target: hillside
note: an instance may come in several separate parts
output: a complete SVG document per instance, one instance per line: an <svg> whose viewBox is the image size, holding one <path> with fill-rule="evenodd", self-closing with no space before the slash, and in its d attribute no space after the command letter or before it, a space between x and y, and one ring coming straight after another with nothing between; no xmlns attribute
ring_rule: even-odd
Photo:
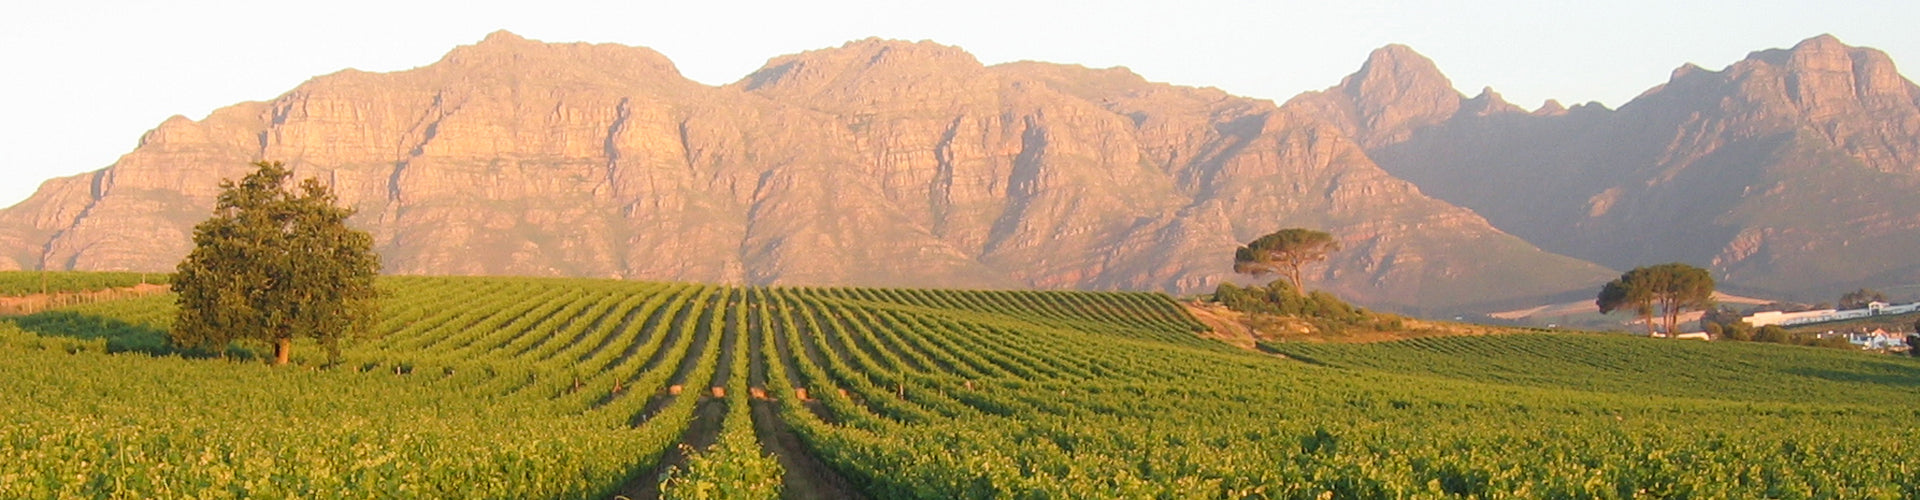
<svg viewBox="0 0 1920 500"><path fill-rule="evenodd" d="M1788 48L1757 51L1717 72L1689 64L1674 70L1670 79L1614 111L1592 103L1565 109L1553 101L1530 113L1504 101L1490 88L1471 99L1456 92L1432 62L1403 48L1384 48L1342 86L1297 98L1286 106L1315 109L1361 140L1381 167L1441 199L1473 209L1497 227L1545 249L1619 269L1678 260L1712 269L1724 287L1748 294L1815 302L1860 287L1888 287L1920 281L1920 268L1908 257L1920 244L1920 199L1910 195L1920 184L1920 88L1901 76L1887 54L1821 35Z"/></svg>
<svg viewBox="0 0 1920 500"><path fill-rule="evenodd" d="M1360 303L1399 310L1447 311L1493 302L1519 302L1593 286L1610 273L1599 266L1543 251L1383 171L1339 128L1261 100L1147 81L1127 71L1038 63L985 66L955 47L872 39L777 58L734 84L714 88L683 79L667 59L649 49L611 45L548 44L501 32L414 70L378 74L349 70L314 78L272 101L236 104L197 121L176 116L150 132L122 160L97 172L47 182L32 199L0 212L0 268L168 271L187 250L191 225L207 213L218 182L260 159L286 161L301 176L318 176L361 212L352 222L372 232L389 273L579 276L743 284L1125 289L1204 293L1229 276L1232 246L1286 226L1309 226L1337 233L1348 248L1311 280Z"/></svg>
<svg viewBox="0 0 1920 500"><path fill-rule="evenodd" d="M1336 233L1347 249L1309 278L1312 285L1373 308L1429 315L1475 314L1560 302L1586 295L1621 269L1676 260L1710 268L1727 291L1808 302L1860 287L1888 288L1920 281L1908 250L1920 246L1920 159L1920 89L1899 74L1888 55L1822 35L1788 48L1757 51L1717 72L1689 64L1620 109L1549 102L1529 112L1488 89L1468 98L1427 58L1401 44L1382 47L1339 84L1277 104L1222 92L1150 82L1128 71L1031 62L986 66L955 46L873 39L776 58L734 83L714 88L685 79L665 57L644 47L542 43L501 31L424 67L384 74L347 70L315 78L268 102L237 103L197 121L175 116L144 136L136 148L103 170L46 182L36 195L0 214L0 268L166 271L187 251L191 225L206 215L219 179L239 175L252 160L279 160L333 185L361 213L352 222L373 232L389 273L575 276L759 285L832 285L1154 290L1201 294L1232 278L1228 248L1282 227L1309 227Z"/></svg>
<svg viewBox="0 0 1920 500"><path fill-rule="evenodd" d="M217 495L358 498L401 491L426 497L647 498L663 489L779 487L796 496L903 498L1099 497L1482 498L1511 494L1561 498L1668 497L1747 498L1783 491L1819 491L1846 498L1896 498L1920 493L1920 477L1892 472L1916 460L1913 408L1920 405L1920 364L1904 358L1769 345L1683 342L1593 335L1506 335L1363 344L1284 344L1294 359L1253 353L1194 336L1196 325L1170 298L1159 294L846 288L748 288L580 279L387 277L378 338L349 344L334 365L310 345L295 346L299 368L161 353L165 347L125 349L99 335L155 335L171 315L166 295L90 305L0 321L0 412L0 497ZM659 479L674 465L705 468L680 483Z"/></svg>

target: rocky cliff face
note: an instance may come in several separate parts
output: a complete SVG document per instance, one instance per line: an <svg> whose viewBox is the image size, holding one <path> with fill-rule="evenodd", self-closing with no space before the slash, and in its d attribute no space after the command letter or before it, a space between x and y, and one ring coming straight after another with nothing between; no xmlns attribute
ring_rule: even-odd
<svg viewBox="0 0 1920 500"><path fill-rule="evenodd" d="M1588 289L1610 273L1596 265L1543 251L1381 169L1368 155L1369 144L1395 144L1469 108L1499 115L1504 107L1464 103L1450 87L1392 76L1425 74L1433 65L1404 48L1390 48L1368 62L1381 76L1356 75L1337 88L1363 100L1284 107L1214 91L1150 83L1124 70L1030 63L986 67L955 47L876 40L777 58L735 84L715 88L685 80L659 53L629 46L538 43L501 32L421 69L382 74L347 71L313 79L271 102L235 104L199 121L173 118L148 134L134 151L103 171L48 182L34 198L0 213L0 242L18 249L0 267L169 270L189 248L191 226L208 213L220 179L238 177L257 159L279 160L331 184L359 213L352 222L373 232L389 273L565 275L742 283L962 287L1122 288L1201 292L1230 277L1231 247L1281 227L1306 226L1334 231L1348 247L1313 282L1374 306L1440 311Z"/></svg>
<svg viewBox="0 0 1920 500"><path fill-rule="evenodd" d="M1886 55L1873 49L1850 47L1824 34L1788 49L1760 50L1718 72L1689 65L1615 112L1592 104L1563 111L1555 102L1530 115L1512 107L1468 114L1472 100L1461 100L1461 111L1411 133L1371 145L1369 152L1383 167L1445 200L1471 208L1500 228L1553 251L1620 268L1674 261L1712 267L1722 281L1756 293L1784 294L1817 300L1856 286L1883 286L1920 281L1920 271L1904 249L1920 248L1920 198L1909 195L1920 182L1920 90L1899 75ZM1374 98L1341 88L1295 101L1371 102ZM1398 113L1411 116L1437 116L1439 107L1418 104ZM1372 134L1363 123L1352 134Z"/></svg>

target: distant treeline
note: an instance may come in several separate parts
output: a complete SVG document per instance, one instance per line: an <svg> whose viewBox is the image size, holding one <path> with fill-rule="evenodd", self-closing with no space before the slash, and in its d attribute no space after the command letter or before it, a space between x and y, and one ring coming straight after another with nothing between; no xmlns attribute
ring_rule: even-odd
<svg viewBox="0 0 1920 500"><path fill-rule="evenodd" d="M148 273L115 271L99 272L75 271L0 271L0 296L21 296L45 293L61 293L82 292L131 287L144 283L153 284L167 284L170 279L170 273Z"/></svg>

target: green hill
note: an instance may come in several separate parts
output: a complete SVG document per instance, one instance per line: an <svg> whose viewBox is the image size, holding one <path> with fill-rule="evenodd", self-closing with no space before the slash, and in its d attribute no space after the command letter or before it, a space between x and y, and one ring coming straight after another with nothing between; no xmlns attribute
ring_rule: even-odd
<svg viewBox="0 0 1920 500"><path fill-rule="evenodd" d="M1901 358L1768 345L1681 342L1592 335L1518 335L1414 340L1368 345L1269 345L1288 357L1252 353L1197 337L1201 325L1160 294L831 288L751 288L573 279L385 277L380 338L351 343L333 365L313 346L297 346L293 369L174 352L151 342L171 317L169 295L90 304L5 320L0 329L0 497L284 497L636 498L705 487L744 499L784 486L789 496L904 498L1731 498L1910 498L1920 494L1914 420L1920 412L1920 363Z"/></svg>

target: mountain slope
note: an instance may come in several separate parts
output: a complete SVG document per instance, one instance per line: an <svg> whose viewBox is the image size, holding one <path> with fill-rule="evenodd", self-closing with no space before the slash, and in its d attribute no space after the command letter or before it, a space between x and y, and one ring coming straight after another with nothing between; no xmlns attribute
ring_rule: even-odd
<svg viewBox="0 0 1920 500"><path fill-rule="evenodd" d="M1717 73L1689 65L1676 70L1668 83L1649 90L1617 111L1590 104L1563 110L1554 102L1531 114L1505 103L1489 90L1472 99L1454 93L1440 105L1398 103L1340 87L1298 98L1288 105L1318 110L1359 137L1376 137L1368 152L1386 169L1442 199L1471 208L1498 227L1552 251L1620 268L1674 261L1710 267L1724 283L1749 292L1817 300L1846 289L1920 281L1920 266L1906 256L1920 241L1920 198L1909 195L1920 183L1920 90L1899 75L1886 55L1873 49L1849 47L1830 36L1819 36L1787 49L1759 51ZM1450 91L1432 64L1400 64L1412 74L1370 75L1367 67L1348 80L1436 81ZM1370 106L1391 110L1378 114L1407 117L1381 126L1340 116ZM1407 133L1399 123L1423 123Z"/></svg>
<svg viewBox="0 0 1920 500"><path fill-rule="evenodd" d="M168 270L188 248L190 227L210 209L218 180L239 176L255 159L279 160L333 185L360 212L353 222L372 231L390 272L593 276L756 284L1157 289L1178 292L1208 291L1230 274L1231 247L1284 226L1308 226L1334 231L1348 248L1311 281L1366 304L1409 310L1451 311L1484 303L1509 303L1589 288L1610 273L1593 264L1539 250L1467 210L1432 198L1375 165L1353 134L1317 116L1211 90L1150 83L1128 72L1036 63L984 66L960 49L935 44L872 40L778 58L734 84L715 88L688 81L663 56L646 49L611 45L547 44L500 32L424 68L381 74L347 71L315 78L271 102L237 104L197 122L175 117L148 134L134 151L103 171L48 182L34 198L0 213L0 241L18 249L0 267Z"/></svg>

